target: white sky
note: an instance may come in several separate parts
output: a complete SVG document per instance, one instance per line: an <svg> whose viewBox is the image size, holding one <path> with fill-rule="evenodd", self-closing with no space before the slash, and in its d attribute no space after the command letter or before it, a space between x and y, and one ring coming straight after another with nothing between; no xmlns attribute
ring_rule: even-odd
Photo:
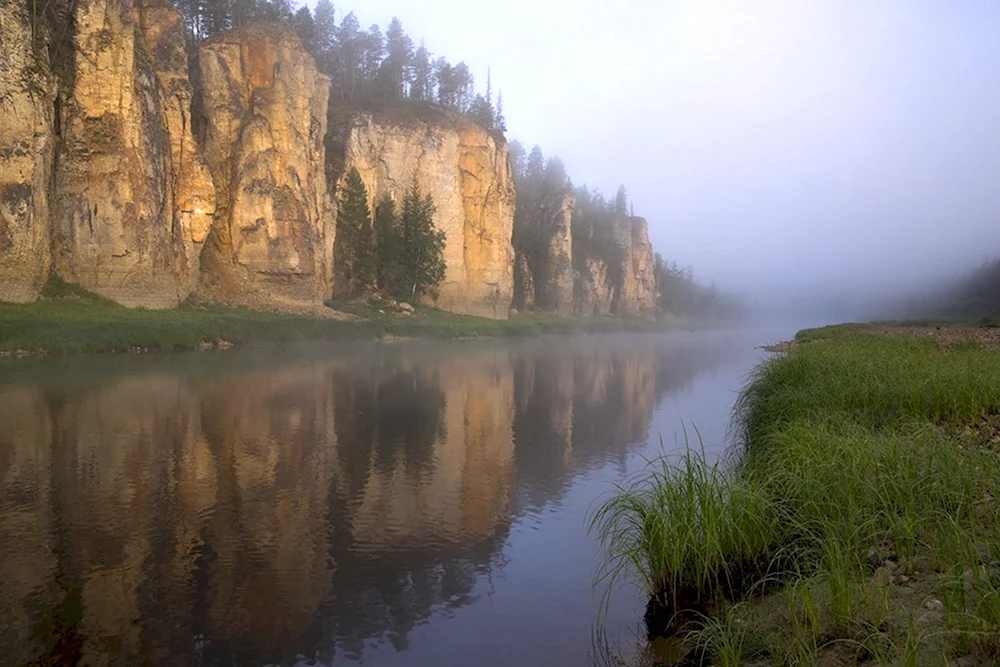
<svg viewBox="0 0 1000 667"><path fill-rule="evenodd" d="M898 287L1000 251L1000 0L705 0L673 1L509 0L504 3L463 0L357 0L336 10L353 9L364 26L398 16L412 39L454 62L465 60L483 88L487 65L492 68L494 91L502 88L509 136L562 158L574 183L599 187L609 196L624 182L639 214L648 218L654 246L664 255L727 287L767 291L779 286L792 292L855 291L861 286Z"/></svg>

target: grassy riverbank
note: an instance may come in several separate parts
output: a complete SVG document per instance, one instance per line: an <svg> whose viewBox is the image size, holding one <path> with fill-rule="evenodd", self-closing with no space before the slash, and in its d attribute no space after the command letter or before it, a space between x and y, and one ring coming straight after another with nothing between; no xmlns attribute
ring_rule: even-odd
<svg viewBox="0 0 1000 667"><path fill-rule="evenodd" d="M802 332L788 351L759 365L738 403L735 423L744 445L733 460L717 466L693 451L677 462L660 461L599 508L593 523L608 555L602 581L628 576L637 578L652 596L646 618L653 630L684 633L695 654L715 664L900 664L904 665L993 664L1000 659L1000 351L973 336L962 339L934 326L913 336L903 328L887 331L840 327Z"/></svg>
<svg viewBox="0 0 1000 667"><path fill-rule="evenodd" d="M193 349L222 342L235 344L262 341L349 340L393 337L414 338L514 337L558 333L563 334L655 330L657 324L643 320L611 317L567 318L548 315L520 315L504 321L448 313L421 307L411 315L383 312L374 307L352 306L348 318L258 311L216 304L204 305L193 304L170 310L129 309L70 285L50 282L44 298L33 304L20 305L0 303L0 353L26 352L65 353L143 350L174 350Z"/></svg>

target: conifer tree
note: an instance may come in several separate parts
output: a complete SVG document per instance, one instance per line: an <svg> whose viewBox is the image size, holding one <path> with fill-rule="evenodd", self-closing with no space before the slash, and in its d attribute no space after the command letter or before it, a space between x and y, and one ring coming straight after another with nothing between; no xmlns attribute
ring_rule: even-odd
<svg viewBox="0 0 1000 667"><path fill-rule="evenodd" d="M406 87L409 82L413 58L413 47L412 40L406 34L398 18L393 17L386 33L386 57L382 64L386 98L395 99L403 97L406 91Z"/></svg>
<svg viewBox="0 0 1000 667"><path fill-rule="evenodd" d="M385 41L380 28L377 24L371 24L367 34L362 36L362 45L363 49L361 60L362 65L361 78L363 88L370 91L373 87L385 55Z"/></svg>
<svg viewBox="0 0 1000 667"><path fill-rule="evenodd" d="M339 198L335 261L335 270L350 296L358 295L363 289L374 286L375 276L375 261L372 228L367 191L357 170L353 168L348 173Z"/></svg>
<svg viewBox="0 0 1000 667"><path fill-rule="evenodd" d="M434 73L430 58L431 55L422 41L421 45L414 54L413 65L413 78L410 89L410 97L419 100L429 101L434 98L433 91L433 85Z"/></svg>
<svg viewBox="0 0 1000 667"><path fill-rule="evenodd" d="M350 12L344 17L339 28L336 52L336 58L339 69L338 75L341 98L353 102L361 78L363 41L365 41L365 35L361 32L359 23L354 13Z"/></svg>
<svg viewBox="0 0 1000 667"><path fill-rule="evenodd" d="M377 281L379 289L394 296L400 297L402 278L401 256L402 250L402 240L395 208L395 201L387 194L382 197L376 206L375 223L375 228L377 239L376 253L377 259Z"/></svg>
<svg viewBox="0 0 1000 667"><path fill-rule="evenodd" d="M506 123L503 111L503 101L502 90L498 95L496 107L494 115L494 125L492 129L502 134L507 131Z"/></svg>
<svg viewBox="0 0 1000 667"><path fill-rule="evenodd" d="M297 10L292 18L291 24L296 33L300 38L304 47L315 56L316 52L316 38L315 21L307 5L304 5Z"/></svg>
<svg viewBox="0 0 1000 667"><path fill-rule="evenodd" d="M627 215L628 211L628 199L626 190L624 185L622 183L618 188L614 202L614 211L617 215L622 216Z"/></svg>
<svg viewBox="0 0 1000 667"><path fill-rule="evenodd" d="M435 62L435 70L438 83L438 88L437 101L442 106L453 109L457 109L458 103L458 91L454 69L444 57L439 57Z"/></svg>
<svg viewBox="0 0 1000 667"><path fill-rule="evenodd" d="M405 288L408 298L414 298L425 295L437 296L437 286L445 276L445 266L443 255L445 240L444 232L436 229L433 220L436 210L430 194L422 198L415 178L404 199L402 217L402 263L405 281Z"/></svg>
<svg viewBox="0 0 1000 667"><path fill-rule="evenodd" d="M318 0L314 12L314 55L317 60L317 64L320 70L329 75L335 73L334 62L337 27L334 12L334 7L330 0Z"/></svg>

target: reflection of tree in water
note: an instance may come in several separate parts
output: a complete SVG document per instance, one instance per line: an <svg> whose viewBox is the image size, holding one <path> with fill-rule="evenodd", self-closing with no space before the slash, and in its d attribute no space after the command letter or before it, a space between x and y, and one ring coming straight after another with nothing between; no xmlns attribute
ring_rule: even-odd
<svg viewBox="0 0 1000 667"><path fill-rule="evenodd" d="M23 536L0 556L0 653L20 662L55 664L79 654L94 663L286 664L301 656L330 660L335 654L360 655L367 641L383 639L402 650L413 628L438 610L468 605L499 566L511 523L521 510L558 502L576 474L625 455L632 444L645 440L655 406L665 394L684 389L697 372L718 363L719 350L636 337L619 342L598 337L566 343L561 339L505 344L389 348L372 357L326 356L321 359L240 367L240 356L210 357L196 367L67 381L56 374L49 386L0 389L0 533Z"/></svg>
<svg viewBox="0 0 1000 667"><path fill-rule="evenodd" d="M401 472L406 493L418 498L433 482L436 448L449 436L444 429L445 394L434 361L410 361L396 349L390 350L375 369L369 364L346 365L333 376L338 444L344 484L331 488L328 504L328 556L334 567L330 594L315 617L311 634L326 638L318 654L327 661L338 649L358 658L367 640L384 636L397 650L405 649L410 631L437 607L461 607L471 602L473 588L484 572L488 572L506 534L505 528L458 543L411 534L389 535L393 526L372 526L373 521L392 522L391 508L359 528L358 517L365 493L378 483L372 477L383 478L381 484L393 484Z"/></svg>
<svg viewBox="0 0 1000 667"><path fill-rule="evenodd" d="M442 435L442 413L445 401L439 383L432 373L400 358L399 350L393 348L374 364L349 365L333 375L333 386L336 428L339 441L346 445L337 449L345 470L345 478L350 484L363 483L367 478L369 466L374 465L383 471L389 471L403 458L407 473L418 473L432 463L433 445Z"/></svg>

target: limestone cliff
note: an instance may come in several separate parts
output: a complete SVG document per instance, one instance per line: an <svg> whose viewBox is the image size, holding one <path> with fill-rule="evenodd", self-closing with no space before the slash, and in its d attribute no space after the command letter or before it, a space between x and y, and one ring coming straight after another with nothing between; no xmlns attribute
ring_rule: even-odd
<svg viewBox="0 0 1000 667"><path fill-rule="evenodd" d="M577 314L586 315L609 315L612 311L612 306L615 290L609 282L607 265L601 260L597 258L586 258L579 262L578 275L575 282L574 310Z"/></svg>
<svg viewBox="0 0 1000 667"><path fill-rule="evenodd" d="M656 319L656 289L652 247L648 237L648 227L645 219L637 216L617 218L614 227L614 238L621 250L620 284L618 286L614 308L616 314Z"/></svg>
<svg viewBox="0 0 1000 667"><path fill-rule="evenodd" d="M188 234L197 252L208 236L213 221L216 207L216 193L213 181L194 136L191 111L193 91L188 74L188 55L185 45L185 35L182 15L173 9L169 0L145 0L140 16L140 22L147 49L153 57L162 100L162 109L168 130L173 171L170 183L174 218Z"/></svg>
<svg viewBox="0 0 1000 667"><path fill-rule="evenodd" d="M574 196L560 182L516 208L515 186L506 141L458 114L430 105L401 100L376 112L329 104L330 83L290 27L282 23L261 23L205 40L196 55L188 52L184 23L170 0L77 0L67 5L54 68L48 61L45 23L32 19L26 2L5 2L0 10L0 204L0 301L28 302L36 299L51 273L129 306L172 308L197 289L200 296L257 307L316 305L333 295L336 207L332 196L350 168L357 168L369 192L371 209L384 194L399 201L413 181L436 205L435 224L445 235L445 275L434 303L443 310L506 319L512 304L560 313L655 315L655 286L646 223L639 217L605 221L596 251L591 228L585 256L574 249Z"/></svg>
<svg viewBox="0 0 1000 667"><path fill-rule="evenodd" d="M55 85L48 74L44 45L36 50L27 5L21 2L5 2L0 5L0 109L0 301L27 302L36 299L48 274L50 261L49 190L54 145L52 114Z"/></svg>
<svg viewBox="0 0 1000 667"><path fill-rule="evenodd" d="M521 265L518 270L519 284L516 288L515 305L527 308L535 307L557 313L568 314L573 310L574 290L574 273L572 257L572 217L576 199L570 191L547 194L530 210L521 211L515 218L515 246Z"/></svg>
<svg viewBox="0 0 1000 667"><path fill-rule="evenodd" d="M198 276L199 256L214 206L214 191L195 155L187 114L190 91L179 15L167 8L149 9L165 22L160 25L142 19L141 6L131 0L78 0L74 10L74 51L71 89L60 92L61 143L55 175L54 256L56 271L64 278L130 306L174 307L194 289Z"/></svg>
<svg viewBox="0 0 1000 667"><path fill-rule="evenodd" d="M332 143L331 161L338 166L332 170L342 180L350 167L358 170L369 193L373 211L376 200L387 194L400 202L415 177L422 193L430 193L436 207L435 225L447 235L444 255L446 274L440 286L436 305L445 310L502 319L507 317L512 298L514 256L511 242L515 201L515 192L506 144L470 121L452 112L426 107L414 108L413 112L403 108L381 114L359 111L343 119L339 134Z"/></svg>
<svg viewBox="0 0 1000 667"><path fill-rule="evenodd" d="M233 275L216 276L226 288L222 296L243 301L247 289L290 301L320 303L330 296L334 227L325 174L324 138L326 133L329 79L317 70L314 61L288 26L278 23L266 23L214 37L201 47L199 58L206 124L205 155L217 187L219 207L215 230L216 269ZM236 278L236 284L225 285L227 278Z"/></svg>

